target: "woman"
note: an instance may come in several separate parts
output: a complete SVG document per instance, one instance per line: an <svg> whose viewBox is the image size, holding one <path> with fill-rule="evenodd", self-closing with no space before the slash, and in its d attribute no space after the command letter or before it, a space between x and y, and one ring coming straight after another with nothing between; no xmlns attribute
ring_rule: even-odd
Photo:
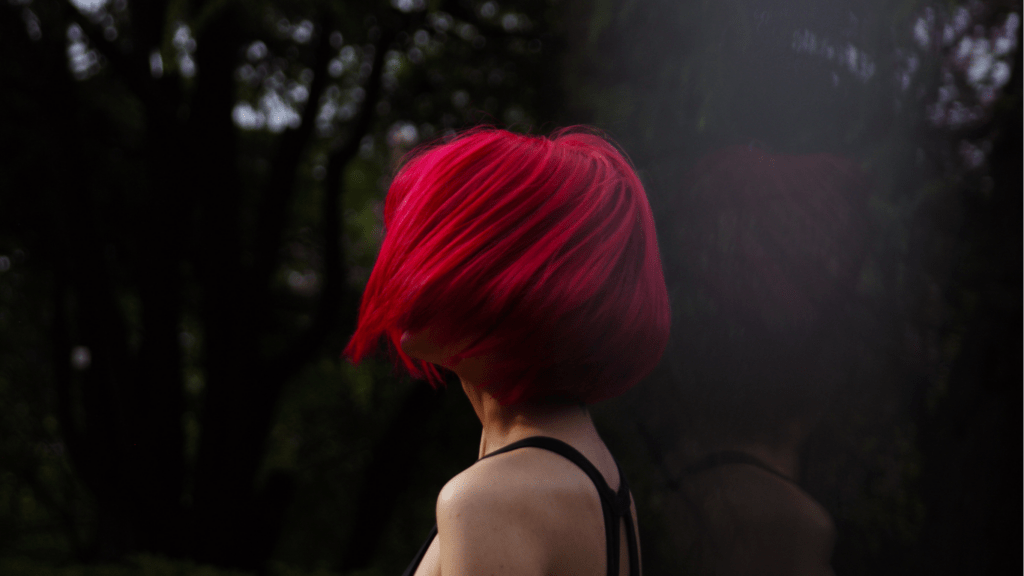
<svg viewBox="0 0 1024 576"><path fill-rule="evenodd" d="M357 330L345 352L356 362L371 352L383 338L410 373L440 384L439 366L457 375L483 426L478 462L445 484L436 504L437 525L405 574L429 575L490 574L640 574L634 510L624 477L591 421L586 405L621 394L645 376L657 362L667 342L670 312L651 213L642 185L627 160L606 139L582 129L565 130L546 138L477 128L443 143L414 152L394 179L384 206L385 239L362 300Z"/></svg>
<svg viewBox="0 0 1024 576"><path fill-rule="evenodd" d="M800 485L805 447L837 391L852 389L859 372L856 363L863 352L857 336L861 314L856 293L867 248L867 201L870 185L857 162L829 154L771 154L750 144L719 149L698 161L663 214L674 224L668 231L665 260L669 281L680 300L692 303L677 319L668 369L676 374L670 387L676 403L659 397L658 406L673 406L671 424L655 428L654 437L682 439L673 453L680 497L663 507L672 517L672 537L691 573L723 576L752 574L797 576L828 575L836 531L830 514Z"/></svg>

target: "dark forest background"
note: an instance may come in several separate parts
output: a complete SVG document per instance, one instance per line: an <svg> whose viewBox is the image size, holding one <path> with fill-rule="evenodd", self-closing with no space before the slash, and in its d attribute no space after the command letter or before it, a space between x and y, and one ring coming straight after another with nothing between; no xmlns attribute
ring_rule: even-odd
<svg viewBox="0 0 1024 576"><path fill-rule="evenodd" d="M432 524L434 499L444 482L475 459L480 426L457 386L445 392L397 376L383 361L354 368L340 359L381 236L380 207L391 173L405 150L479 122L539 133L576 122L598 125L628 150L649 191L667 259L673 254L667 206L696 159L724 145L753 142L780 153L828 152L854 159L871 173L869 249L857 293L861 321L846 343L857 359L855 385L841 390L806 449L804 486L833 515L840 534L832 564L838 574L1019 574L1022 371L1021 7L1020 2L552 0L365 0L4 0L0 8L0 505L0 572L7 574L164 574L252 572L271 574L399 574ZM601 429L630 479L640 508L645 574L682 574L665 502L673 498L671 413L664 401L678 357L670 350L661 369L623 400L594 408Z"/></svg>

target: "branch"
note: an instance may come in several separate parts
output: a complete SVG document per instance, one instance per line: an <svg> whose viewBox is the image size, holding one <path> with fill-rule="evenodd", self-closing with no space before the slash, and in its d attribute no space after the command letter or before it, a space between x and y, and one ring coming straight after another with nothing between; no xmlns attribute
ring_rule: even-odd
<svg viewBox="0 0 1024 576"><path fill-rule="evenodd" d="M143 2L134 2L128 5L131 21L134 29L138 31L135 35L134 42L141 50L144 55L151 50L160 48L167 24L168 0L147 0Z"/></svg>
<svg viewBox="0 0 1024 576"><path fill-rule="evenodd" d="M393 41L397 34L395 30L384 30L375 46L371 73L367 81L364 104L354 123L348 139L341 145L334 148L329 158L329 168L332 163L340 163L343 168L358 152L363 137L369 133L374 117L374 110L382 88L381 80L383 72L383 65L386 49Z"/></svg>
<svg viewBox="0 0 1024 576"><path fill-rule="evenodd" d="M347 286L343 254L340 244L342 232L340 201L343 191L342 178L345 166L358 154L361 141L370 131L375 115L376 104L381 92L381 82L385 51L398 33L393 30L385 30L376 44L371 73L365 85L366 94L362 107L345 141L339 145L336 140L329 156L325 180L325 194L323 203L325 259L324 285L312 325L298 337L274 365L281 375L288 375L295 371L313 355L333 328L343 321L348 325L354 323L354 299ZM340 319L337 310L344 305L345 317Z"/></svg>
<svg viewBox="0 0 1024 576"><path fill-rule="evenodd" d="M327 70L332 52L329 39L332 20L328 19L321 30L316 48L313 68L315 72L299 127L285 132L280 141L263 196L264 200L259 213L255 251L256 261L254 273L254 287L266 286L278 264L278 248L287 221L288 207L294 191L297 172L304 151L313 132L320 99L327 85Z"/></svg>

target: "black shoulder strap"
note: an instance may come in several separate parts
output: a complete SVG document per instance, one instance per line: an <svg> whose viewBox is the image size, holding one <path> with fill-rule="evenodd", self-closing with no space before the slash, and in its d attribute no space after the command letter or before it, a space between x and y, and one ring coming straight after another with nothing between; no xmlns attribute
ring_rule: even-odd
<svg viewBox="0 0 1024 576"><path fill-rule="evenodd" d="M793 479L779 471L769 466L757 458L744 452L729 450L711 453L705 456L700 460L684 469L684 473L699 473L720 466L732 464L745 464L759 468L784 480L790 483L796 483Z"/></svg>
<svg viewBox="0 0 1024 576"><path fill-rule="evenodd" d="M585 456L568 444L555 438L540 436L535 436L520 440L484 456L486 458L521 448L532 447L544 449L558 454L571 461L587 474L597 489L600 496L605 525L607 556L607 576L617 576L619 561L619 519L625 519L627 534L627 549L629 554L630 576L639 576L639 557L635 527L631 511L631 498L625 478L616 462L620 486L617 492L612 490L596 467Z"/></svg>

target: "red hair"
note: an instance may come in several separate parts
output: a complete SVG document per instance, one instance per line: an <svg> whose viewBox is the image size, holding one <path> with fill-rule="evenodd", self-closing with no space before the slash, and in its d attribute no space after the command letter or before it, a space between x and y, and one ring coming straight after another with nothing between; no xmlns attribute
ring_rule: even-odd
<svg viewBox="0 0 1024 576"><path fill-rule="evenodd" d="M870 238L867 200L871 190L871 179L856 161L829 154L771 154L751 146L730 146L698 160L664 214L666 270L679 312L672 347L673 388L686 405L679 421L700 439L783 442L792 422L813 423L820 416L838 385L853 372L855 332L859 327L858 286Z"/></svg>
<svg viewBox="0 0 1024 576"><path fill-rule="evenodd" d="M578 129L561 130L550 137L520 135L497 129L477 128L442 143L415 151L396 175L388 193L384 210L385 239L362 299L357 329L344 353L357 363L386 338L408 372L438 385L442 380L435 365L408 357L399 346L403 331L415 333L429 327L445 342L471 341L452 361L484 354L497 354L500 377L486 386L503 405L549 399L591 403L623 393L651 371L661 356L668 339L670 312L651 210L643 188L630 163L603 137Z"/></svg>
<svg viewBox="0 0 1024 576"><path fill-rule="evenodd" d="M868 181L860 167L851 160L824 153L801 155L769 154L751 145L730 146L701 159L694 167L672 217L689 219L672 233L673 241L684 258L671 260L725 310L745 317L744 322L807 326L816 322L825 310L852 294L866 251L866 204Z"/></svg>

